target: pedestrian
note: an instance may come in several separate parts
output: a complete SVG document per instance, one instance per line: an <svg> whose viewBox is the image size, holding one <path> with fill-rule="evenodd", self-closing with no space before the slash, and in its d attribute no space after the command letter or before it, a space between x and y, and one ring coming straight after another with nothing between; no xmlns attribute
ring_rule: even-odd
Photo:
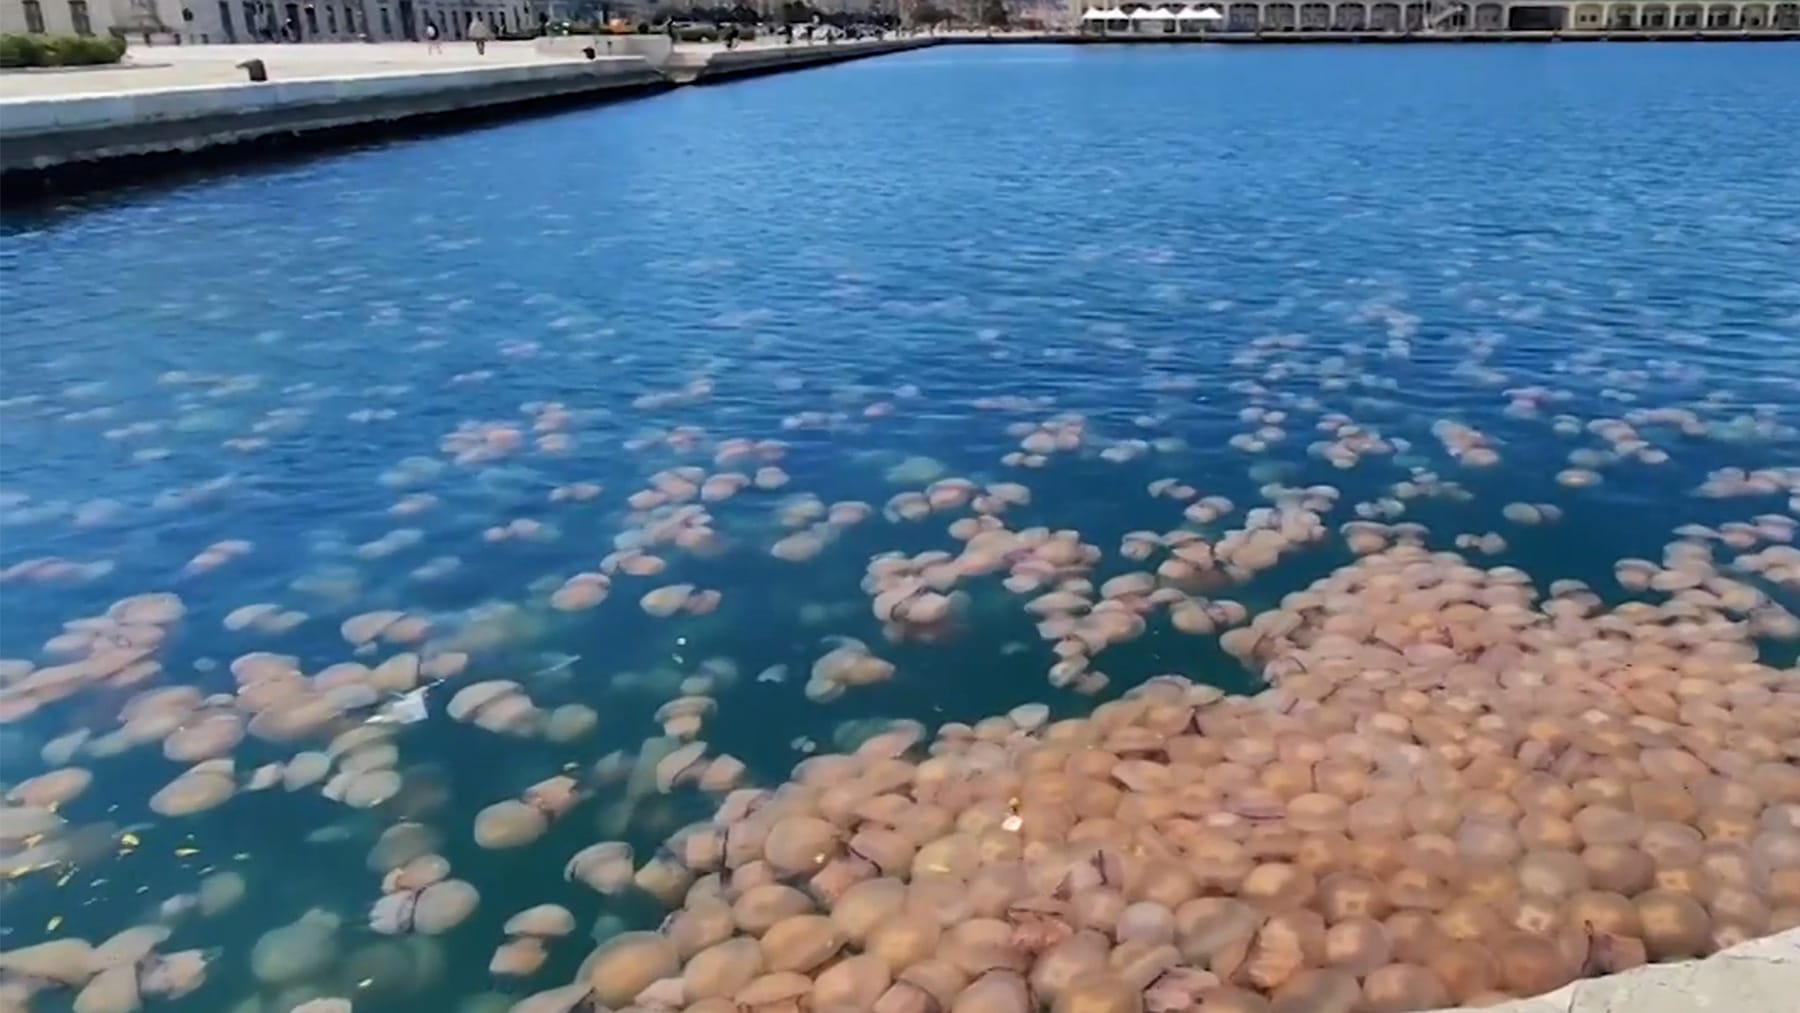
<svg viewBox="0 0 1800 1013"><path fill-rule="evenodd" d="M442 47L437 26L433 23L427 21L424 31L428 53L442 53Z"/></svg>
<svg viewBox="0 0 1800 1013"><path fill-rule="evenodd" d="M475 44L478 55L484 55L487 42L492 38L492 30L485 20L478 17L471 19L466 36Z"/></svg>

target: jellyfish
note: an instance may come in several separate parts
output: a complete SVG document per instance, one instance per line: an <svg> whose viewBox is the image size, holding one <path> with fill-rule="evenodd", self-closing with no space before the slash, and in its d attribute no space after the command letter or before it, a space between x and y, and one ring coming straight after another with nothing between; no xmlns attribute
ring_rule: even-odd
<svg viewBox="0 0 1800 1013"><path fill-rule="evenodd" d="M672 943L656 933L632 932L615 936L591 955L584 969L586 982L600 1002L609 1008L621 1008L654 982L680 974L680 958Z"/></svg>

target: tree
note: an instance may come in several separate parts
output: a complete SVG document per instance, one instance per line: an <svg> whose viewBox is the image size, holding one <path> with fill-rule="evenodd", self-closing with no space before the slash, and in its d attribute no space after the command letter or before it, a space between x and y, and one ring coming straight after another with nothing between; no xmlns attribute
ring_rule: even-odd
<svg viewBox="0 0 1800 1013"><path fill-rule="evenodd" d="M979 19L981 24L989 27L1004 28L1009 22L1009 15L1004 0L982 0L980 7Z"/></svg>
<svg viewBox="0 0 1800 1013"><path fill-rule="evenodd" d="M914 25L934 24L950 20L952 15L948 11L938 7L927 0L920 0L913 8L911 14L911 20Z"/></svg>

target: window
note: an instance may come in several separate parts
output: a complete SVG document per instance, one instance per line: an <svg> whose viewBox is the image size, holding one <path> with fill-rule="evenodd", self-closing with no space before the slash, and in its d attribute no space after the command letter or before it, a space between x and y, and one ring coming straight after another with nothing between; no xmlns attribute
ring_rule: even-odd
<svg viewBox="0 0 1800 1013"><path fill-rule="evenodd" d="M93 32L86 0L69 0L70 16L73 31L80 36L92 36Z"/></svg>
<svg viewBox="0 0 1800 1013"><path fill-rule="evenodd" d="M23 6L27 32L33 34L45 34L45 24L40 0L24 0Z"/></svg>
<svg viewBox="0 0 1800 1013"><path fill-rule="evenodd" d="M304 9L304 13L306 24L306 31L309 36L317 36L319 33L319 23L316 9L313 5L309 5Z"/></svg>
<svg viewBox="0 0 1800 1013"><path fill-rule="evenodd" d="M383 38L391 38L393 34L392 23L389 8L383 5L379 10L380 24Z"/></svg>
<svg viewBox="0 0 1800 1013"><path fill-rule="evenodd" d="M228 0L218 0L218 8L221 26L227 42L235 42L236 38L235 31L232 20L232 13Z"/></svg>
<svg viewBox="0 0 1800 1013"><path fill-rule="evenodd" d="M344 8L344 20L345 32L349 34L355 34L357 31L354 8L347 3Z"/></svg>
<svg viewBox="0 0 1800 1013"><path fill-rule="evenodd" d="M327 27L329 34L334 35L338 35L337 16L336 8L329 5L325 7Z"/></svg>

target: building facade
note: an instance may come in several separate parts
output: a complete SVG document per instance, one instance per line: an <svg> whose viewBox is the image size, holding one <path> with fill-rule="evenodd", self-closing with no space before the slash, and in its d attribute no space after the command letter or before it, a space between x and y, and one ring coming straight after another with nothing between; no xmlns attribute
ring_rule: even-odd
<svg viewBox="0 0 1800 1013"><path fill-rule="evenodd" d="M537 5L529 0L185 0L179 32L187 42L236 43L270 41L391 41L423 39L427 24L437 27L441 40L462 41L474 20L486 21L497 36L534 30L538 23Z"/></svg>
<svg viewBox="0 0 1800 1013"><path fill-rule="evenodd" d="M476 19L485 20L497 35L533 31L549 8L539 0L0 0L0 31L51 34L149 36L154 43L208 44L277 41L390 41L422 39L427 23L437 26L441 38L451 42L466 38L468 26Z"/></svg>
<svg viewBox="0 0 1800 1013"><path fill-rule="evenodd" d="M112 0L0 0L0 34L39 34L101 36L109 35L118 21L118 12Z"/></svg>
<svg viewBox="0 0 1800 1013"><path fill-rule="evenodd" d="M1208 4L1225 15L1217 31L1431 31L1453 34L1507 31L1652 31L1663 30L1800 31L1800 1L1734 0L1725 3L1706 0L1526 0L1517 3L1500 0L1348 0L1341 2L1219 0ZM1077 21L1092 3L1077 0L1070 10Z"/></svg>

